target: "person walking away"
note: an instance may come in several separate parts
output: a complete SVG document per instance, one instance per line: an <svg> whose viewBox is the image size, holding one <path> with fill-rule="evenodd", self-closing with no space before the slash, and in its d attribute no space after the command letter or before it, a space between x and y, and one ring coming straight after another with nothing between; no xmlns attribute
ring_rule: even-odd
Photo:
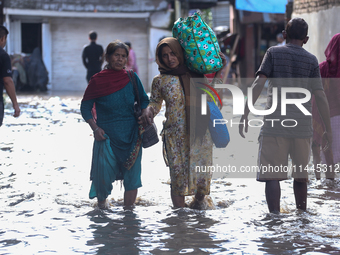
<svg viewBox="0 0 340 255"><path fill-rule="evenodd" d="M281 46L286 44L286 42L284 38L282 33L278 33L280 34L277 34L276 39L278 43L277 46Z"/></svg>
<svg viewBox="0 0 340 255"><path fill-rule="evenodd" d="M131 43L129 42L125 42L125 43L129 48L129 55L127 64L126 69L128 70L132 69L134 72L138 74L137 60L135 52L132 48Z"/></svg>
<svg viewBox="0 0 340 255"><path fill-rule="evenodd" d="M265 191L268 208L271 213L280 213L280 198L281 194L280 181L287 179L287 172L283 171L264 171L273 167L288 166L288 155L292 160L292 176L294 180L293 186L296 205L298 209L306 210L307 206L307 188L308 174L307 169L311 148L311 138L313 134L311 111L311 100L303 104L309 114L305 115L296 105L292 104L287 105L286 115L281 113L281 98L278 96L278 104L274 112L264 117L264 124L261 129L259 139L259 155L258 162L260 171L258 172L257 180L266 183ZM332 133L330 123L329 110L327 100L322 86L318 62L316 57L301 47L308 42L308 24L302 18L294 18L288 22L285 31L284 36L287 40L287 44L283 46L275 46L268 49L260 66L256 74L256 78L252 85L253 105L259 97L267 79L269 79L267 101L266 109L270 109L273 101L273 90L277 88L279 96L284 88L290 89L301 88L309 90L315 97L316 103L322 119L326 127L325 139L330 143L332 142ZM239 126L239 133L243 138L248 129L248 121L249 107L246 103L244 115L241 118ZM287 99L299 101L306 96L302 93L292 92L286 94ZM286 125L281 125L283 120Z"/></svg>
<svg viewBox="0 0 340 255"><path fill-rule="evenodd" d="M87 70L87 77L86 75L87 82L89 82L92 76L97 73L101 71L101 67L104 61L103 48L101 45L96 44L97 37L97 33L95 31L91 31L90 30L89 35L90 44L84 47L82 54L82 57L83 63Z"/></svg>
<svg viewBox="0 0 340 255"><path fill-rule="evenodd" d="M90 126L94 134L94 143L91 172L91 177L92 183L89 195L90 199L97 197L99 207L104 208L106 204L106 199L111 192L113 182L120 179L124 180L123 184L125 189L124 196L124 205L129 206L133 205L136 199L137 193L137 189L142 186L141 181L141 159L142 155L141 138L141 130L134 113L135 91L126 71L124 68L126 64L129 52L127 46L118 39L108 45L106 49L105 56L107 63L103 70L92 77L85 91L81 104L81 113L84 119ZM138 76L134 73L138 87L142 113L149 104L149 99ZM91 110L94 104L96 105L97 121L94 121ZM105 167L99 168L98 165L107 159L108 163ZM108 146L100 152L95 149L104 144Z"/></svg>
<svg viewBox="0 0 340 255"><path fill-rule="evenodd" d="M0 126L2 126L4 115L4 106L3 89L5 88L6 91L8 95L9 96L13 106L14 112L13 116L17 118L20 114L20 110L19 106L17 102L15 87L14 83L12 79L12 72L11 61L9 55L5 52L4 48L6 44L7 40L7 36L9 33L6 27L2 26L0 26L0 80L0 89L1 93L0 100Z"/></svg>
<svg viewBox="0 0 340 255"><path fill-rule="evenodd" d="M314 165L314 169L317 179L320 179L320 173L324 171L327 179L334 179L338 165L334 165L340 162L340 83L340 32L332 37L325 51L326 60L319 64L324 89L329 105L331 126L333 134L333 139L331 148L326 142L324 138L324 135L326 131L325 126L318 111L315 98L312 99L313 131L313 141L312 148ZM320 164L321 162L327 165L327 169L321 169Z"/></svg>

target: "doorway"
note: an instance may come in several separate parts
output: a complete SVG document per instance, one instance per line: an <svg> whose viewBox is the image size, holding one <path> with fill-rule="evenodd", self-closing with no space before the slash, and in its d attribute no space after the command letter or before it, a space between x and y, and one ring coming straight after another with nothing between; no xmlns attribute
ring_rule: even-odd
<svg viewBox="0 0 340 255"><path fill-rule="evenodd" d="M21 23L21 28L22 48L22 52L27 54L31 54L36 47L39 47L41 53L42 47L42 24L40 23Z"/></svg>

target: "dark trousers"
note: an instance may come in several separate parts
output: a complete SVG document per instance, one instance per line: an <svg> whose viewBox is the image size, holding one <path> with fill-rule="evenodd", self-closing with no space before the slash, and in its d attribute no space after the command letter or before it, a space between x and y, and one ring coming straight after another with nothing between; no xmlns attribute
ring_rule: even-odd
<svg viewBox="0 0 340 255"><path fill-rule="evenodd" d="M3 101L0 101L0 128L2 126L4 115L4 105Z"/></svg>
<svg viewBox="0 0 340 255"><path fill-rule="evenodd" d="M101 71L100 69L98 70L89 70L88 68L87 73L87 77L86 75L87 82L89 82L92 76L97 73Z"/></svg>

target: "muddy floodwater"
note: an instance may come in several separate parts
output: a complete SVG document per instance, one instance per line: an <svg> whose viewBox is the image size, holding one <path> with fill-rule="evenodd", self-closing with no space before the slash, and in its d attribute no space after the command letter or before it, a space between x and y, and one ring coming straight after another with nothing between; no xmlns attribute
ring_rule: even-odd
<svg viewBox="0 0 340 255"><path fill-rule="evenodd" d="M226 173L214 175L211 188L211 197L216 209L205 210L181 209L172 209L169 193L169 172L164 163L161 151L161 143L151 148L143 150L142 171L142 181L143 187L139 189L137 202L134 208L127 209L122 206L123 190L120 183L115 183L112 194L109 198L110 206L108 210L99 210L94 200L88 198L90 184L89 177L93 139L92 132L81 116L79 110L81 95L43 94L45 95L17 95L23 114L18 118L11 117L12 109L6 104L4 124L0 129L0 254L201 254L340 254L340 183L338 178L334 182L323 180L316 180L312 172L308 186L308 210L304 212L296 210L291 179L281 182L281 215L269 214L264 193L264 184L258 182L253 178L230 178ZM230 165L244 164L256 165L258 128L251 128L245 140L239 136L236 128L230 128L231 141L227 148L214 150L214 159L222 159ZM159 130L164 117L160 114L155 120ZM224 112L231 112L231 103L225 100Z"/></svg>

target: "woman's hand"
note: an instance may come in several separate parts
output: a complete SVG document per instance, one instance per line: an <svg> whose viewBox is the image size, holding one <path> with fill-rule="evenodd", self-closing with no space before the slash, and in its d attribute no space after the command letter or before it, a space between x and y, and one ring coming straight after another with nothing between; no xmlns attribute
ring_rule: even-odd
<svg viewBox="0 0 340 255"><path fill-rule="evenodd" d="M218 71L217 72L215 76L217 78L223 78L221 77L222 71L226 66L227 64L227 60L224 54L220 51L219 54L222 60L223 67Z"/></svg>
<svg viewBox="0 0 340 255"><path fill-rule="evenodd" d="M105 131L99 127L93 119L89 119L88 121L87 119L87 122L90 126L93 131L93 134L96 141L102 141L107 139L104 137L105 133Z"/></svg>
<svg viewBox="0 0 340 255"><path fill-rule="evenodd" d="M222 60L223 67L222 70L225 66L226 68L227 62L227 60L225 55L220 51L219 54Z"/></svg>
<svg viewBox="0 0 340 255"><path fill-rule="evenodd" d="M147 107L146 109L142 109L142 114L138 119L138 124L143 125L145 127L152 124L153 122L154 115L153 110L151 107Z"/></svg>
<svg viewBox="0 0 340 255"><path fill-rule="evenodd" d="M99 127L97 127L94 131L94 137L96 141L102 141L107 139L104 137L105 133L105 131Z"/></svg>

